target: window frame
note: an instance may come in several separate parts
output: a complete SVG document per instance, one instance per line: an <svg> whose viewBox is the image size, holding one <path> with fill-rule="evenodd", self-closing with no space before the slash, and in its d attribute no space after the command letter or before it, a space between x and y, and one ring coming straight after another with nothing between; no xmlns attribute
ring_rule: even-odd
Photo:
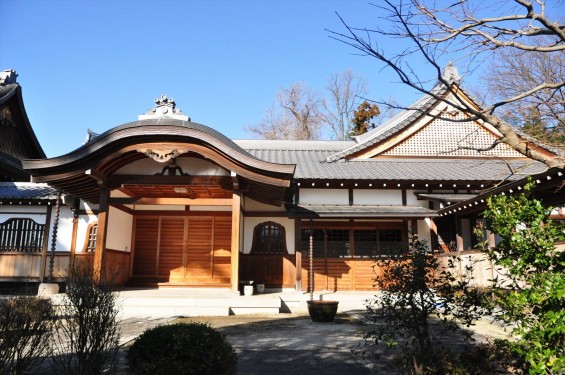
<svg viewBox="0 0 565 375"><path fill-rule="evenodd" d="M287 255L288 253L286 242L286 231L284 225L273 221L267 221L258 224L254 227L252 245L250 252L250 254L263 255ZM268 243L272 246L273 243L280 243L280 246L273 252L272 247L269 249L262 248L264 243ZM261 239L258 237L265 234L264 227L268 227L267 231L269 235ZM279 236L274 236L275 233L279 233Z"/></svg>
<svg viewBox="0 0 565 375"><path fill-rule="evenodd" d="M82 251L82 253L94 254L96 249L97 242L98 236L98 220L88 224L86 231L85 240Z"/></svg>
<svg viewBox="0 0 565 375"><path fill-rule="evenodd" d="M314 255L314 259L373 259L379 257L384 257L398 255L395 253L390 253L381 252L379 248L375 255L367 255L365 254L357 255L355 243L355 231L374 231L377 242L377 246L379 246L381 232L390 231L399 231L400 237L400 247L407 249L407 228L404 228L403 223L396 223L399 225L395 225L380 223L355 223L356 225L347 224L345 225L337 223L327 222L317 222L311 227L315 231L323 231L323 236L322 249L315 249ZM336 257L328 256L328 250L327 231L332 230L347 230L349 234L349 239L347 242L347 248L343 251L348 254L340 255ZM302 222L300 233L301 253L308 258L309 248L308 240L303 237L305 231L310 231L309 223ZM314 246L320 246L320 241L315 241Z"/></svg>

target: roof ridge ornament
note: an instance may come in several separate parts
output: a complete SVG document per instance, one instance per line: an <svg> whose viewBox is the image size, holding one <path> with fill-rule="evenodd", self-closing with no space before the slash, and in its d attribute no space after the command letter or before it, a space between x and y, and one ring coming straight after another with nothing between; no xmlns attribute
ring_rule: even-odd
<svg viewBox="0 0 565 375"><path fill-rule="evenodd" d="M453 62L450 61L445 67L442 74L442 78L450 84L455 83L459 85L462 79L462 78L459 74L457 69L454 65Z"/></svg>
<svg viewBox="0 0 565 375"><path fill-rule="evenodd" d="M11 69L6 69L0 72L0 85L16 84L18 75L15 70Z"/></svg>
<svg viewBox="0 0 565 375"><path fill-rule="evenodd" d="M183 114L181 110L176 108L176 104L173 98L169 98L163 93L160 98L155 98L154 100L157 107L149 109L144 115L138 115L138 120L163 119L176 119L186 121L191 121L189 117Z"/></svg>

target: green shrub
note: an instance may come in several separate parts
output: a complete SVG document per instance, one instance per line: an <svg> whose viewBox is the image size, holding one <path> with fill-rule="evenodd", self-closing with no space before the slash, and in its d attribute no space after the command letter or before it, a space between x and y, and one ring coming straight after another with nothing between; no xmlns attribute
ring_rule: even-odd
<svg viewBox="0 0 565 375"><path fill-rule="evenodd" d="M49 343L52 336L52 330L54 313L51 301L29 296L18 296L0 299L0 374L17 374L30 373L41 365L49 350Z"/></svg>
<svg viewBox="0 0 565 375"><path fill-rule="evenodd" d="M235 374L237 360L237 356L234 350L223 334L217 331L206 324L196 323L179 323L171 325L160 326L147 330L138 337L128 351L128 358L130 369L136 374L149 374L153 375L166 374L188 375L193 374L204 375L208 374L213 375Z"/></svg>

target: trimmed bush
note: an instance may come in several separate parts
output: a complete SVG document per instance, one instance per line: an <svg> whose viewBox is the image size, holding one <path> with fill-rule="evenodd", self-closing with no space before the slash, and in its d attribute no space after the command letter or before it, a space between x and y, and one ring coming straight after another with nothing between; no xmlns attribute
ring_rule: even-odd
<svg viewBox="0 0 565 375"><path fill-rule="evenodd" d="M128 359L131 371L135 374L147 374L156 375L163 374L192 375L221 375L236 374L237 356L230 343L226 340L225 335L205 324L199 323L176 323L176 324L160 326L147 330L137 338L128 351Z"/></svg>

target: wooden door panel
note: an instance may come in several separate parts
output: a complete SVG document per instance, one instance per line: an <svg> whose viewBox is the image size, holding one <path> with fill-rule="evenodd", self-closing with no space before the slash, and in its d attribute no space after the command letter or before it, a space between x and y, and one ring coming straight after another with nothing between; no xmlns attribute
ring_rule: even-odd
<svg viewBox="0 0 565 375"><path fill-rule="evenodd" d="M175 279L184 278L183 255L185 236L184 232L185 222L185 218L163 217L161 220L161 225L159 255L159 266L158 268L160 276L166 276Z"/></svg>
<svg viewBox="0 0 565 375"><path fill-rule="evenodd" d="M201 218L189 218L188 227L187 249L186 272L186 276L189 281L193 281L206 279L211 279L212 273L212 247L213 225L213 217L203 217Z"/></svg>
<svg viewBox="0 0 565 375"><path fill-rule="evenodd" d="M134 242L135 245L133 265L133 275L139 275L156 276L159 223L159 218L137 218L135 226L136 226Z"/></svg>

